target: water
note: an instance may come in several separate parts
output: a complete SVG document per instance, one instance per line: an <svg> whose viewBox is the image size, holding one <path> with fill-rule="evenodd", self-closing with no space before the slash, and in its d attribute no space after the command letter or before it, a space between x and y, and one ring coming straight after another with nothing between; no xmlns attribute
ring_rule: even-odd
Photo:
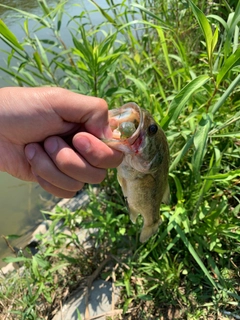
<svg viewBox="0 0 240 320"><path fill-rule="evenodd" d="M42 215L40 210L45 208L54 203L55 199L50 195L45 192L38 185L31 183L23 182L5 173L0 173L0 236L12 234L25 235L24 237L14 242L15 247L20 247L24 245L29 237L32 231L42 220ZM22 42L24 35L22 28L23 20L20 16L16 17L16 13L6 8L0 7L0 17L10 29L17 37ZM37 1L21 0L1 0L1 4L8 5L38 15L42 15L42 12L38 5ZM69 0L66 5L65 9L73 16L81 12L81 7L72 5L80 2L76 0L74 1ZM71 44L69 33L66 27L68 17L64 15L61 35L67 46ZM13 85L11 79L4 73L0 71L0 88L6 86ZM0 238L0 258L9 254L10 252L2 238ZM100 13L91 13L92 21L98 25L102 20ZM0 66L6 67L6 56L0 52ZM92 10L95 8L88 2L84 0L84 5L87 10ZM0 49L7 49L6 44L0 40ZM53 6L60 1L47 1L48 5ZM104 5L105 1L98 1L98 5ZM3 265L0 261L0 266Z"/></svg>

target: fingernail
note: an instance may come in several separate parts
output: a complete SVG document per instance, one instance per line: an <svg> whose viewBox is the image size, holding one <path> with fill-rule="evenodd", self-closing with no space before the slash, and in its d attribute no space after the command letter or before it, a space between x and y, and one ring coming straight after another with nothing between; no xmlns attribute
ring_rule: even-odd
<svg viewBox="0 0 240 320"><path fill-rule="evenodd" d="M51 138L47 140L46 140L44 144L44 147L46 151L50 154L53 154L55 151L56 153L56 151L58 147L58 142L56 138Z"/></svg>
<svg viewBox="0 0 240 320"><path fill-rule="evenodd" d="M28 160L32 160L36 152L36 151L35 147L31 145L27 145L25 148L25 154Z"/></svg>

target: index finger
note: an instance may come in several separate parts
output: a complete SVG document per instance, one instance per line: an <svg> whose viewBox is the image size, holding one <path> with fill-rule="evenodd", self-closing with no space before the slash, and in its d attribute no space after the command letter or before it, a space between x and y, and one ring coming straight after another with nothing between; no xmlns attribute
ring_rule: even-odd
<svg viewBox="0 0 240 320"><path fill-rule="evenodd" d="M72 92L65 89L59 88L51 91L51 87L46 94L46 87L44 93L45 97L50 104L52 108L64 121L84 124L84 128L89 132L101 139L106 138L111 138L112 132L109 126L108 115L108 106L105 100L100 98L87 96Z"/></svg>

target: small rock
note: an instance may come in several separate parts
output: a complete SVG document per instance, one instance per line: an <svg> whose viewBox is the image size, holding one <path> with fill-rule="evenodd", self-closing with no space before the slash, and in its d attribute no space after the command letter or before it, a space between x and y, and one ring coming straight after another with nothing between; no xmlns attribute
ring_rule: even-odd
<svg viewBox="0 0 240 320"><path fill-rule="evenodd" d="M119 289L115 287L114 297L114 301L112 301L112 283L100 279L93 282L89 296L88 303L89 309L89 313L90 317L99 316L98 320L105 320L105 313L112 311L112 307L116 304L119 298ZM78 311L81 315L80 319L84 319L86 307L85 302L85 298L84 289L80 289L74 293L74 295L67 300L63 306L62 310L61 310L54 316L53 320L74 320L78 319Z"/></svg>

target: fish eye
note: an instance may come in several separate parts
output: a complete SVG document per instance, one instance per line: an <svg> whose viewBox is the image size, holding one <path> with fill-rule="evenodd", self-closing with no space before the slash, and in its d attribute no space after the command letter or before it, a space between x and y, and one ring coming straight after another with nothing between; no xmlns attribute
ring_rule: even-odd
<svg viewBox="0 0 240 320"><path fill-rule="evenodd" d="M151 136L155 135L158 130L158 126L155 124L151 124L148 128L148 134Z"/></svg>

